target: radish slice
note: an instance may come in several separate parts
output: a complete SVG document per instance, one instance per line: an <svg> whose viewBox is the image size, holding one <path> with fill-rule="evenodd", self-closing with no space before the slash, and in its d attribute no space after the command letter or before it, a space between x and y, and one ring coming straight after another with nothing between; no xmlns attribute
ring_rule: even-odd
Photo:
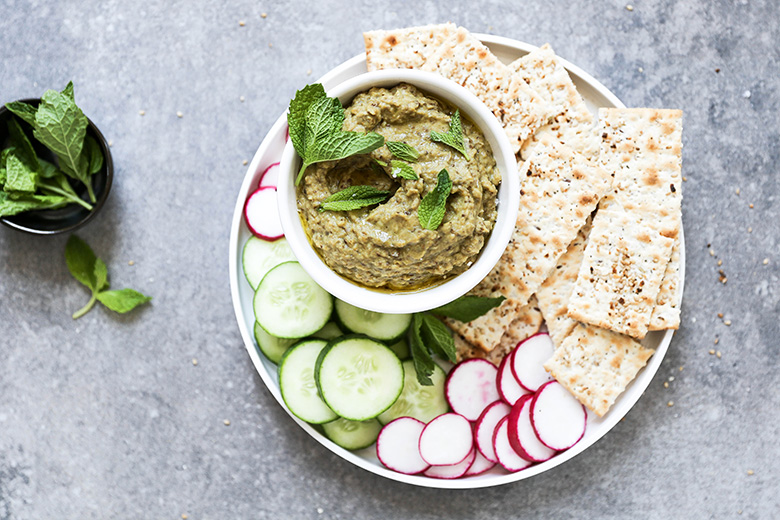
<svg viewBox="0 0 780 520"><path fill-rule="evenodd" d="M529 392L519 384L512 370L512 360L515 350L504 357L499 367L496 382L498 392L502 400L511 406L515 404L519 398L525 395L529 395Z"/></svg>
<svg viewBox="0 0 780 520"><path fill-rule="evenodd" d="M429 477L443 479L454 479L465 475L468 470L472 465L475 459L476 454L476 450L472 448L472 449L464 460L457 464L442 466L430 466L423 474Z"/></svg>
<svg viewBox="0 0 780 520"><path fill-rule="evenodd" d="M536 394L531 404L530 419L536 435L541 442L548 447L555 450L565 450L575 445L584 436L587 420L586 408L580 403L561 385L555 380L542 386Z"/></svg>
<svg viewBox="0 0 780 520"><path fill-rule="evenodd" d="M553 457L557 452L543 444L537 437L530 420L530 410L533 398L531 394L524 396L513 406L508 419L508 436L510 444L517 453L523 458L532 462L543 462Z"/></svg>
<svg viewBox="0 0 780 520"><path fill-rule="evenodd" d="M385 425L380 432L376 442L377 457L388 468L403 474L415 474L426 470L429 466L420 455L418 446L421 434L425 426L423 422L410 417L401 417Z"/></svg>
<svg viewBox="0 0 780 520"><path fill-rule="evenodd" d="M284 236L279 216L277 200L277 193L275 188L267 187L261 187L250 195L247 200L245 205L244 212L245 219L248 226L252 233L261 238L268 241L274 241Z"/></svg>
<svg viewBox="0 0 780 520"><path fill-rule="evenodd" d="M270 187L277 188L278 182L278 178L280 170L279 166L280 162L276 162L267 167L261 176L259 184L259 187Z"/></svg>
<svg viewBox="0 0 780 520"><path fill-rule="evenodd" d="M475 458L472 464L464 474L464 476L472 476L481 474L493 468L497 463L490 461L483 456L478 450L475 450Z"/></svg>
<svg viewBox="0 0 780 520"><path fill-rule="evenodd" d="M508 417L504 417L499 423L496 428L493 440L494 447L499 463L506 469L511 472L515 472L526 468L534 464L519 456L510 445L507 433L508 431Z"/></svg>
<svg viewBox="0 0 780 520"><path fill-rule="evenodd" d="M549 373L544 370L543 364L553 356L554 346L552 341L547 333L539 333L525 340L518 345L512 355L512 371L520 385L530 392L535 392L544 384L552 379Z"/></svg>
<svg viewBox="0 0 780 520"><path fill-rule="evenodd" d="M473 447L473 435L470 423L461 415L454 413L447 413L438 416L429 422L422 431L419 442L419 451L421 456L429 465L453 465L461 462L468 457Z"/></svg>
<svg viewBox="0 0 780 520"><path fill-rule="evenodd" d="M476 421L487 406L500 398L495 384L497 372L496 367L491 363L483 359L469 359L458 364L451 370L446 381L445 394L452 410L470 421Z"/></svg>
<svg viewBox="0 0 780 520"><path fill-rule="evenodd" d="M497 464L498 460L493 445L493 437L497 424L510 413L511 409L507 404L502 401L498 400L488 406L483 412L477 421L475 426L474 437L477 448L486 459Z"/></svg>

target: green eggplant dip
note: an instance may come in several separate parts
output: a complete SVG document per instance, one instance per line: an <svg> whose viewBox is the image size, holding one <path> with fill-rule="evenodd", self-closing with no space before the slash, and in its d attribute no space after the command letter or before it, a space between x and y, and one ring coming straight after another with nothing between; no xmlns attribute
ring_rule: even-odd
<svg viewBox="0 0 780 520"><path fill-rule="evenodd" d="M341 276L367 287L395 291L412 291L440 283L467 270L477 258L494 226L497 216L497 193L501 178L488 141L474 123L462 117L463 133L469 160L453 148L431 140L431 131L447 132L450 119L455 109L407 84L401 84L391 89L377 88L358 94L346 109L343 130L380 133L387 141L402 141L414 148L421 154L416 162L410 163L419 178L412 180L391 176L390 160L396 159L385 145L367 155L357 155L341 160L310 165L297 191L299 213L311 244L326 264ZM350 211L319 211L320 202L333 194L354 185L367 185L393 193L386 202ZM446 168L453 183L442 224L435 230L424 229L418 221L417 210L423 197L437 186L437 173ZM376 159L388 165L383 167Z"/></svg>

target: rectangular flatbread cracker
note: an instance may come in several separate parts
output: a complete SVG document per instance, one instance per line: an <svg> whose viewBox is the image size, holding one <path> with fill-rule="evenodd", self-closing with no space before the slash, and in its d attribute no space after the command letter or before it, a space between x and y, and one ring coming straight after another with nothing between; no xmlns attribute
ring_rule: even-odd
<svg viewBox="0 0 780 520"><path fill-rule="evenodd" d="M483 44L465 29L460 27L445 40L432 55L427 58L421 69L439 74L461 85L471 92L489 108L503 126L515 152L519 151L522 143L531 137L539 127L546 123L550 115L550 108L546 102L503 63Z"/></svg>
<svg viewBox="0 0 780 520"><path fill-rule="evenodd" d="M392 30L377 30L364 33L367 67L368 71L385 69L406 68L420 69L428 57L435 52L445 39L455 32L456 26L450 22L445 24L431 25Z"/></svg>
<svg viewBox="0 0 780 520"><path fill-rule="evenodd" d="M611 184L611 177L595 163L547 135L541 140L534 153L521 170L521 198L517 221L513 236L499 263L502 284L500 290L506 297L518 300L522 305L534 294L555 267L558 260L573 240Z"/></svg>
<svg viewBox="0 0 780 520"><path fill-rule="evenodd" d="M555 347L559 348L564 340L578 323L567 315L568 304L583 258L589 232L591 226L589 221L579 232L574 240L569 245L566 252L558 260L556 267L536 292L536 298L549 333Z"/></svg>
<svg viewBox="0 0 780 520"><path fill-rule="evenodd" d="M509 64L509 68L517 74L552 107L551 121L539 129L532 138L525 141L520 153L522 160L528 158L532 149L543 135L550 135L589 158L596 159L600 150L595 118L586 105L584 100L577 90L571 78L558 57L549 45L546 44Z"/></svg>
<svg viewBox="0 0 780 520"><path fill-rule="evenodd" d="M635 214L618 209L600 209L595 217L582 263L568 305L568 315L573 319L641 339L646 335L649 322L672 249L674 240L661 234L659 224L654 220L638 218Z"/></svg>
<svg viewBox="0 0 780 520"><path fill-rule="evenodd" d="M630 337L588 325L578 324L550 359L544 364L544 368L562 385L570 391L580 402L602 418L652 355L654 350L645 348L638 342Z"/></svg>
<svg viewBox="0 0 780 520"><path fill-rule="evenodd" d="M599 160L603 168L615 176L612 190L601 206L608 207L615 204L630 212L657 221L662 227L660 233L675 240L675 248L667 268L649 328L655 330L678 328L680 320L680 296L682 288L679 282L680 260L680 242L682 187L681 163L682 159L682 110L640 108L636 109L602 108L599 112L599 130L601 141Z"/></svg>

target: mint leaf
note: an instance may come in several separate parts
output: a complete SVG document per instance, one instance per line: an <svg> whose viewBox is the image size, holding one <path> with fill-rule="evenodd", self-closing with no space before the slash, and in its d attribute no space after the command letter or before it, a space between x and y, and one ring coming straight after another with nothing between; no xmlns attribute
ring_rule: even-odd
<svg viewBox="0 0 780 520"><path fill-rule="evenodd" d="M452 335L447 326L434 317L426 313L422 315L422 320L420 332L423 340L425 344L430 346L431 350L441 357L455 363L456 349Z"/></svg>
<svg viewBox="0 0 780 520"><path fill-rule="evenodd" d="M306 125L306 114L309 107L315 102L323 98L327 97L325 93L324 88L321 84L312 84L305 87L301 90L296 92L294 99L290 103L287 118L289 135L295 149L301 157L305 156L306 149L304 136Z"/></svg>
<svg viewBox="0 0 780 520"><path fill-rule="evenodd" d="M446 211L446 202L452 187L452 182L446 169L443 169L439 172L436 187L424 196L418 208L418 219L422 227L431 230L436 230L442 222Z"/></svg>
<svg viewBox="0 0 780 520"><path fill-rule="evenodd" d="M5 105L8 110L19 117L33 127L35 126L35 115L38 108L23 102L13 101L15 102L10 102Z"/></svg>
<svg viewBox="0 0 780 520"><path fill-rule="evenodd" d="M420 154L416 149L404 142L386 141L386 145L393 155L394 156L403 161L410 162L416 162Z"/></svg>
<svg viewBox="0 0 780 520"><path fill-rule="evenodd" d="M330 134L320 134L315 141L307 145L307 150L302 167L296 180L296 184L300 183L306 168L312 164L325 161L340 160L355 155L366 154L384 145L384 138L380 135L372 132L364 134L355 132L338 131Z"/></svg>
<svg viewBox="0 0 780 520"><path fill-rule="evenodd" d="M13 153L8 156L6 162L6 171L7 169L4 191L8 192L17 191L31 194L35 192L38 175L33 171Z"/></svg>
<svg viewBox="0 0 780 520"><path fill-rule="evenodd" d="M97 257L94 267L95 288L99 291L108 288L108 278L107 267L104 261Z"/></svg>
<svg viewBox="0 0 780 520"><path fill-rule="evenodd" d="M74 86L72 81L70 81L66 86L60 93L68 97L75 102L74 91Z"/></svg>
<svg viewBox="0 0 780 520"><path fill-rule="evenodd" d="M84 150L86 154L88 163L88 172L91 176L98 172L103 167L104 157L100 146L96 140L90 136L86 136L84 144Z"/></svg>
<svg viewBox="0 0 780 520"><path fill-rule="evenodd" d="M411 329L410 348L418 382L424 386L432 386L433 384L430 377L433 373L434 369L434 362L429 351L424 344L421 334L422 322L422 314L414 314Z"/></svg>
<svg viewBox="0 0 780 520"><path fill-rule="evenodd" d="M38 159L31 143L25 134L20 125L15 118L10 118L8 122L8 128L10 140L15 154L25 165L30 171L38 172L40 168Z"/></svg>
<svg viewBox="0 0 780 520"><path fill-rule="evenodd" d="M66 244L65 254L66 264L72 276L93 291L99 290L97 283L95 274L97 258L90 246L76 235L71 235Z"/></svg>
<svg viewBox="0 0 780 520"><path fill-rule="evenodd" d="M391 174L394 178L399 177L409 180L417 180L418 176L414 170L412 166L405 162L397 160L391 160Z"/></svg>
<svg viewBox="0 0 780 520"><path fill-rule="evenodd" d="M66 197L51 195L38 195L19 192L7 193L0 190L0 217L12 216L26 211L35 210L55 209L66 205L69 201Z"/></svg>
<svg viewBox="0 0 780 520"><path fill-rule="evenodd" d="M462 322L469 322L485 314L494 308L498 307L506 298L502 296L496 297L481 297L470 295L465 295L445 305L431 310L431 313L455 319Z"/></svg>
<svg viewBox="0 0 780 520"><path fill-rule="evenodd" d="M431 132L431 141L440 142L453 148L459 152L465 157L467 161L470 160L465 148L465 144L462 129L459 111L457 109L452 116L449 125L449 133Z"/></svg>
<svg viewBox="0 0 780 520"><path fill-rule="evenodd" d="M112 290L99 292L96 296L97 300L107 307L111 310L120 313L125 313L142 304L149 302L152 298L132 289L127 288L120 290Z"/></svg>
<svg viewBox="0 0 780 520"><path fill-rule="evenodd" d="M7 170L4 168L0 167L0 186L2 186L5 184L7 177ZM1 163L0 166L2 166Z"/></svg>
<svg viewBox="0 0 780 520"><path fill-rule="evenodd" d="M37 158L40 167L39 174L41 178L48 179L56 177L58 175L63 175L61 171L53 164L49 162L39 158Z"/></svg>
<svg viewBox="0 0 780 520"><path fill-rule="evenodd" d="M89 182L86 173L88 166L88 158L82 154L88 121L82 111L68 95L51 90L47 90L44 94L36 113L34 135L39 141L57 155L62 169L65 173L87 184Z"/></svg>
<svg viewBox="0 0 780 520"><path fill-rule="evenodd" d="M348 211L384 202L389 196L391 192L379 190L371 186L360 185L349 187L334 194L325 199L319 207L319 211Z"/></svg>

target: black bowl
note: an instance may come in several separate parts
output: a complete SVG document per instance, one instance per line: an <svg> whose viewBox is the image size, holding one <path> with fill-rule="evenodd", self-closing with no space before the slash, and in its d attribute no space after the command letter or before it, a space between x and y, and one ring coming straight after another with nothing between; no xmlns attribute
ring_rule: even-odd
<svg viewBox="0 0 780 520"><path fill-rule="evenodd" d="M113 163L107 142L97 127L88 118L87 134L94 138L100 146L104 159L102 168L91 177L96 200L91 211L77 204L71 204L58 209L29 211L12 216L0 218L0 222L9 227L32 234L49 235L72 231L90 221L101 209L109 194L113 178ZM32 127L17 117L17 119L39 157L57 165L56 155L33 138ZM0 151L9 146L8 121L13 115L3 104L0 108ZM82 183L69 179L76 193L88 202L87 189ZM40 103L40 99L23 99L19 101L36 106Z"/></svg>

